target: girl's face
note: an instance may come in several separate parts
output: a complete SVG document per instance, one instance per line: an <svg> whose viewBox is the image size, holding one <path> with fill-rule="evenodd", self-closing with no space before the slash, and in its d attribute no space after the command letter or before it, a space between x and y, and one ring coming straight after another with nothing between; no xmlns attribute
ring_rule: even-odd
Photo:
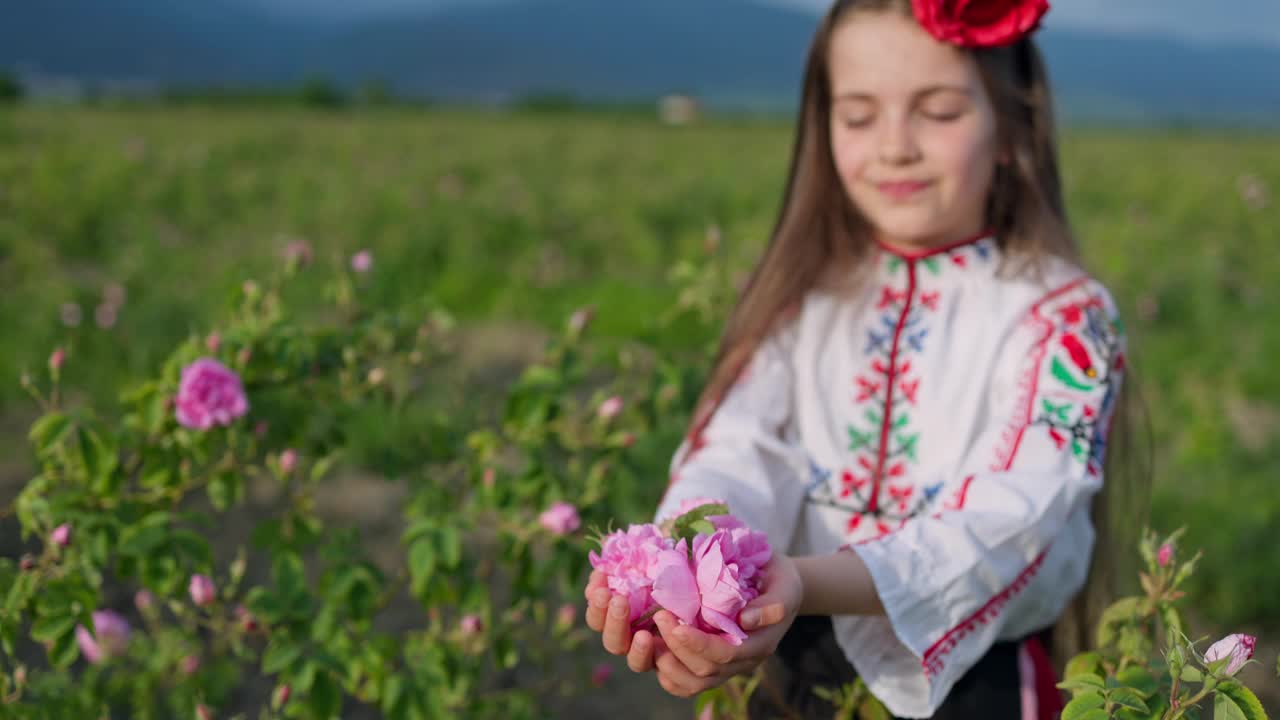
<svg viewBox="0 0 1280 720"><path fill-rule="evenodd" d="M996 164L997 149L995 115L974 60L962 51L934 39L910 18L891 12L855 12L834 29L829 58L832 100L830 134L836 167L846 194L871 225L879 241L906 250L921 250L965 239L984 231L986 203Z"/></svg>

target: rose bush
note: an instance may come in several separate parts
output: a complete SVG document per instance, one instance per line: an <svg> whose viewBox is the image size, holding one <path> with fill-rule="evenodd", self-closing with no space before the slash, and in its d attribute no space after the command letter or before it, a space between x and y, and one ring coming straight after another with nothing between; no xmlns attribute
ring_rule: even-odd
<svg viewBox="0 0 1280 720"><path fill-rule="evenodd" d="M32 554L0 560L0 715L7 717L271 717L336 718L359 712L395 717L538 717L560 697L610 681L596 654L574 654L588 634L575 620L588 567L584 525L649 514L701 379L705 348L683 359L662 356L641 343L598 344L589 338L590 310L577 311L543 354L482 408L452 389L456 332L449 314L428 299L404 308L371 308L361 296L376 265L362 253L339 261L320 308L306 295L305 316L292 305L288 285L296 274L326 272L311 256L292 248L276 278L239 286L226 321L188 338L156 373L122 392L118 409L68 403L77 369L74 350L54 353L46 376L23 383L43 411L29 432L38 472L2 513L17 518ZM393 552L319 506L345 476L370 474L401 489L383 522L395 525L400 542ZM710 331L689 308L676 308L668 319ZM234 538L225 528L252 519Z"/></svg>

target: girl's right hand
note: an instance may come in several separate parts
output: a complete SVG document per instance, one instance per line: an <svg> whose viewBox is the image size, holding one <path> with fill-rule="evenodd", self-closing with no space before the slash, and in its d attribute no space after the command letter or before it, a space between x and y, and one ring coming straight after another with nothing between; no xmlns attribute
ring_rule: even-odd
<svg viewBox="0 0 1280 720"><path fill-rule="evenodd" d="M629 619L630 612L627 597L619 595L614 595L607 586L604 574L597 570L592 572L584 594L587 600L586 623L594 631L602 633L602 642L606 651L615 655L627 655L628 666L635 672L647 672L655 669L657 656L669 654L661 638L648 630L631 631Z"/></svg>

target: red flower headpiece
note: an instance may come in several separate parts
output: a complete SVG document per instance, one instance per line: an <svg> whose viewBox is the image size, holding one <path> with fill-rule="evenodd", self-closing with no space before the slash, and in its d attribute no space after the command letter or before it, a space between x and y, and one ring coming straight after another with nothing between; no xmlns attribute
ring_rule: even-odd
<svg viewBox="0 0 1280 720"><path fill-rule="evenodd" d="M1041 19L1049 9L1048 0L912 0L914 14L924 29L940 41L967 48L986 48L1012 44L1037 28Z"/></svg>

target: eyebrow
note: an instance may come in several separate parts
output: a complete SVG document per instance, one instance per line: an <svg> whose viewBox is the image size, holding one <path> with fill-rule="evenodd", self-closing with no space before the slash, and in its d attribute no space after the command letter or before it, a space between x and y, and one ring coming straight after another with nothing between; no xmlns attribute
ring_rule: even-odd
<svg viewBox="0 0 1280 720"><path fill-rule="evenodd" d="M923 97L941 92L954 92L969 96L972 94L970 89L966 86L958 85L947 85L932 85L921 89L913 93L913 97ZM873 101L876 99L874 95L850 91L835 95L832 101L849 100L858 100Z"/></svg>

